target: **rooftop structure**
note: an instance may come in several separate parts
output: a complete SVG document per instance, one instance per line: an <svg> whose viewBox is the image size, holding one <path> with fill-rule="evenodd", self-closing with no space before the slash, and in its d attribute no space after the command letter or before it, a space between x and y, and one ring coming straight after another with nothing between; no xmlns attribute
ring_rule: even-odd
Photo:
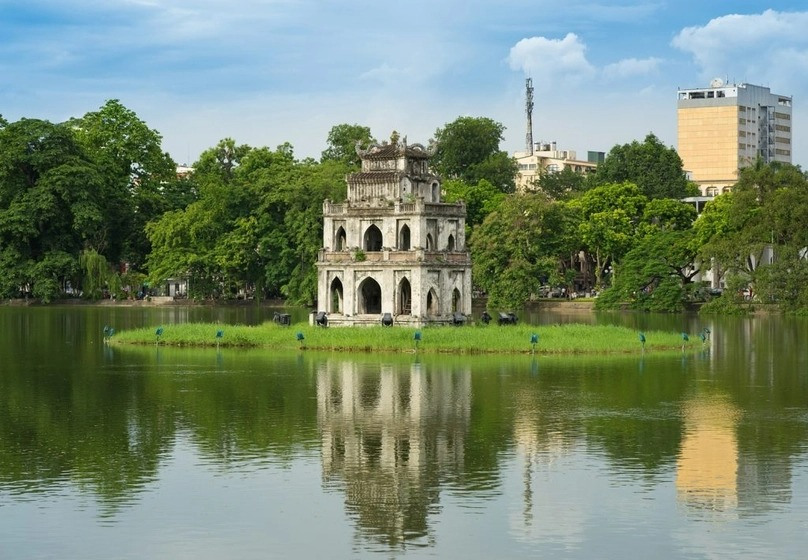
<svg viewBox="0 0 808 560"><path fill-rule="evenodd" d="M559 172L567 168L579 173L589 173L595 171L597 164L603 160L604 153L600 152L588 152L587 161L579 160L575 151L558 149L556 142L536 142L532 151L526 152L515 152L513 156L518 162L518 171L516 179L516 187L518 192L524 192L536 189L535 182L542 174Z"/></svg>

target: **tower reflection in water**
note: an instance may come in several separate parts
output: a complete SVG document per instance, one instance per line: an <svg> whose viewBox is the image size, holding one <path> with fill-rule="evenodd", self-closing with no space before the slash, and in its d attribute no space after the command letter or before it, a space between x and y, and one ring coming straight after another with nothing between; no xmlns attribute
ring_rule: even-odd
<svg viewBox="0 0 808 560"><path fill-rule="evenodd" d="M429 515L437 512L440 481L461 471L464 463L464 443L469 424L472 394L470 367L459 365L424 365L419 362L393 364L332 360L319 365L317 374L318 422L322 440L322 464L324 485L344 491L347 510L355 518L360 536L375 540L388 546L430 545L433 541L428 522Z"/></svg>

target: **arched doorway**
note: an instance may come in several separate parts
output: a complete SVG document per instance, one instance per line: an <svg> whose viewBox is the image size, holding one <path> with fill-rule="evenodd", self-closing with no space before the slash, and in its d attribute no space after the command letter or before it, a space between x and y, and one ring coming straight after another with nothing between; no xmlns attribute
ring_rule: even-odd
<svg viewBox="0 0 808 560"><path fill-rule="evenodd" d="M343 313L343 286L341 280L338 278L334 278L330 287L330 307L329 312L334 313Z"/></svg>
<svg viewBox="0 0 808 560"><path fill-rule="evenodd" d="M383 246L383 237L381 232L377 226L374 224L367 228L364 235L363 246L364 250L374 252L381 251Z"/></svg>
<svg viewBox="0 0 808 560"><path fill-rule="evenodd" d="M427 314L433 316L439 314L439 303L437 294L434 288L431 288L427 295Z"/></svg>
<svg viewBox="0 0 808 560"><path fill-rule="evenodd" d="M459 289L455 288L452 293L452 312L460 312L462 309L462 297Z"/></svg>
<svg viewBox="0 0 808 560"><path fill-rule="evenodd" d="M426 250L429 251L433 251L434 249L434 241L431 233L428 233L426 237Z"/></svg>
<svg viewBox="0 0 808 560"><path fill-rule="evenodd" d="M335 233L334 248L335 251L342 251L346 250L347 246L347 238L345 230L341 225Z"/></svg>
<svg viewBox="0 0 808 560"><path fill-rule="evenodd" d="M381 286L372 278L367 278L359 285L358 296L358 314L381 314Z"/></svg>
<svg viewBox="0 0 808 560"><path fill-rule="evenodd" d="M407 278L403 278L399 284L396 313L398 314L409 315L411 314L411 285Z"/></svg>
<svg viewBox="0 0 808 560"><path fill-rule="evenodd" d="M450 234L448 237L447 242L447 251L451 252L455 251L455 240L454 236Z"/></svg>
<svg viewBox="0 0 808 560"><path fill-rule="evenodd" d="M410 250L410 229L408 225L404 224L401 228L399 234L399 241L398 246L399 250L403 250L406 251Z"/></svg>

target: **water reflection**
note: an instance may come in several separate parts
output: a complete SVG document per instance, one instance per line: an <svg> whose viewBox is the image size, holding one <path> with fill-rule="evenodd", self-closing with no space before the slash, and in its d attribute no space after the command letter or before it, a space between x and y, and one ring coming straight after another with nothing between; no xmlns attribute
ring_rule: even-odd
<svg viewBox="0 0 808 560"><path fill-rule="evenodd" d="M791 462L786 456L776 460L769 454L762 455L742 450L738 435L745 436L743 412L725 395L707 391L683 403L682 410L685 427L685 433L677 463L676 487L679 501L687 507L688 513L702 519L720 519L762 514L790 501L792 481Z"/></svg>
<svg viewBox="0 0 808 560"><path fill-rule="evenodd" d="M676 488L680 501L693 510L719 515L734 515L738 505L737 488L738 460L738 447L736 433L739 412L736 407L721 395L695 397L683 403L682 410L685 431L677 463Z"/></svg>
<svg viewBox="0 0 808 560"><path fill-rule="evenodd" d="M380 552L389 556L429 554L438 557L532 556L578 558L633 556L605 553L600 547L663 558L701 555L704 546L745 558L757 557L776 541L776 557L798 557L808 511L808 360L802 343L808 336L807 321L761 318L710 323L712 340L667 357L652 352L620 357L344 355L245 350L110 347L101 342L103 325L112 323L107 311L0 310L0 432L0 544L45 518L53 526L78 516L73 539L80 544L102 524L118 541L135 530L147 540L140 557L148 557L148 535L193 535L195 551L215 544L218 529L228 527L233 557L247 558L283 542L264 557L319 557L348 541L334 556ZM694 333L706 323L699 318L663 317L661 323ZM188 498L206 515L196 517L178 505L172 518L152 515ZM132 316L117 315L115 323L170 322L166 314L139 318L137 309ZM18 558L47 557L26 543L10 550ZM648 315L625 318L651 331ZM180 540L170 542L186 557L190 548ZM662 540L669 547L657 555L651 548Z"/></svg>
<svg viewBox="0 0 808 560"><path fill-rule="evenodd" d="M470 366L427 367L417 361L407 366L388 364L371 364L333 359L320 364L317 374L318 423L322 440L322 466L324 483L331 488L338 488L345 494L346 508L355 519L360 533L394 547L401 546L407 541L423 544L431 542L428 516L437 512L440 479L448 473L460 471L463 467L472 396Z"/></svg>

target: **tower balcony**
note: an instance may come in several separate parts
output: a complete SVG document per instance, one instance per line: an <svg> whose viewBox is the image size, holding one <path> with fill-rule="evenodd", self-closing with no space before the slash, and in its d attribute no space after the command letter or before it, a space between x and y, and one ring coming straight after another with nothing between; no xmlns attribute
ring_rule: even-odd
<svg viewBox="0 0 808 560"><path fill-rule="evenodd" d="M318 255L318 262L323 264L350 263L358 264L367 263L373 264L384 263L398 264L407 263L426 263L438 265L442 264L470 266L471 261L469 252L453 252L427 251L423 249L417 249L406 251L387 249L380 251L360 251L356 250L336 251L329 251L321 249Z"/></svg>
<svg viewBox="0 0 808 560"><path fill-rule="evenodd" d="M389 215L427 215L431 217L442 217L465 218L466 212L465 202L451 203L428 203L421 198L413 201L375 199L360 203L352 202L336 203L329 201L323 202L323 217L372 217L380 214Z"/></svg>

